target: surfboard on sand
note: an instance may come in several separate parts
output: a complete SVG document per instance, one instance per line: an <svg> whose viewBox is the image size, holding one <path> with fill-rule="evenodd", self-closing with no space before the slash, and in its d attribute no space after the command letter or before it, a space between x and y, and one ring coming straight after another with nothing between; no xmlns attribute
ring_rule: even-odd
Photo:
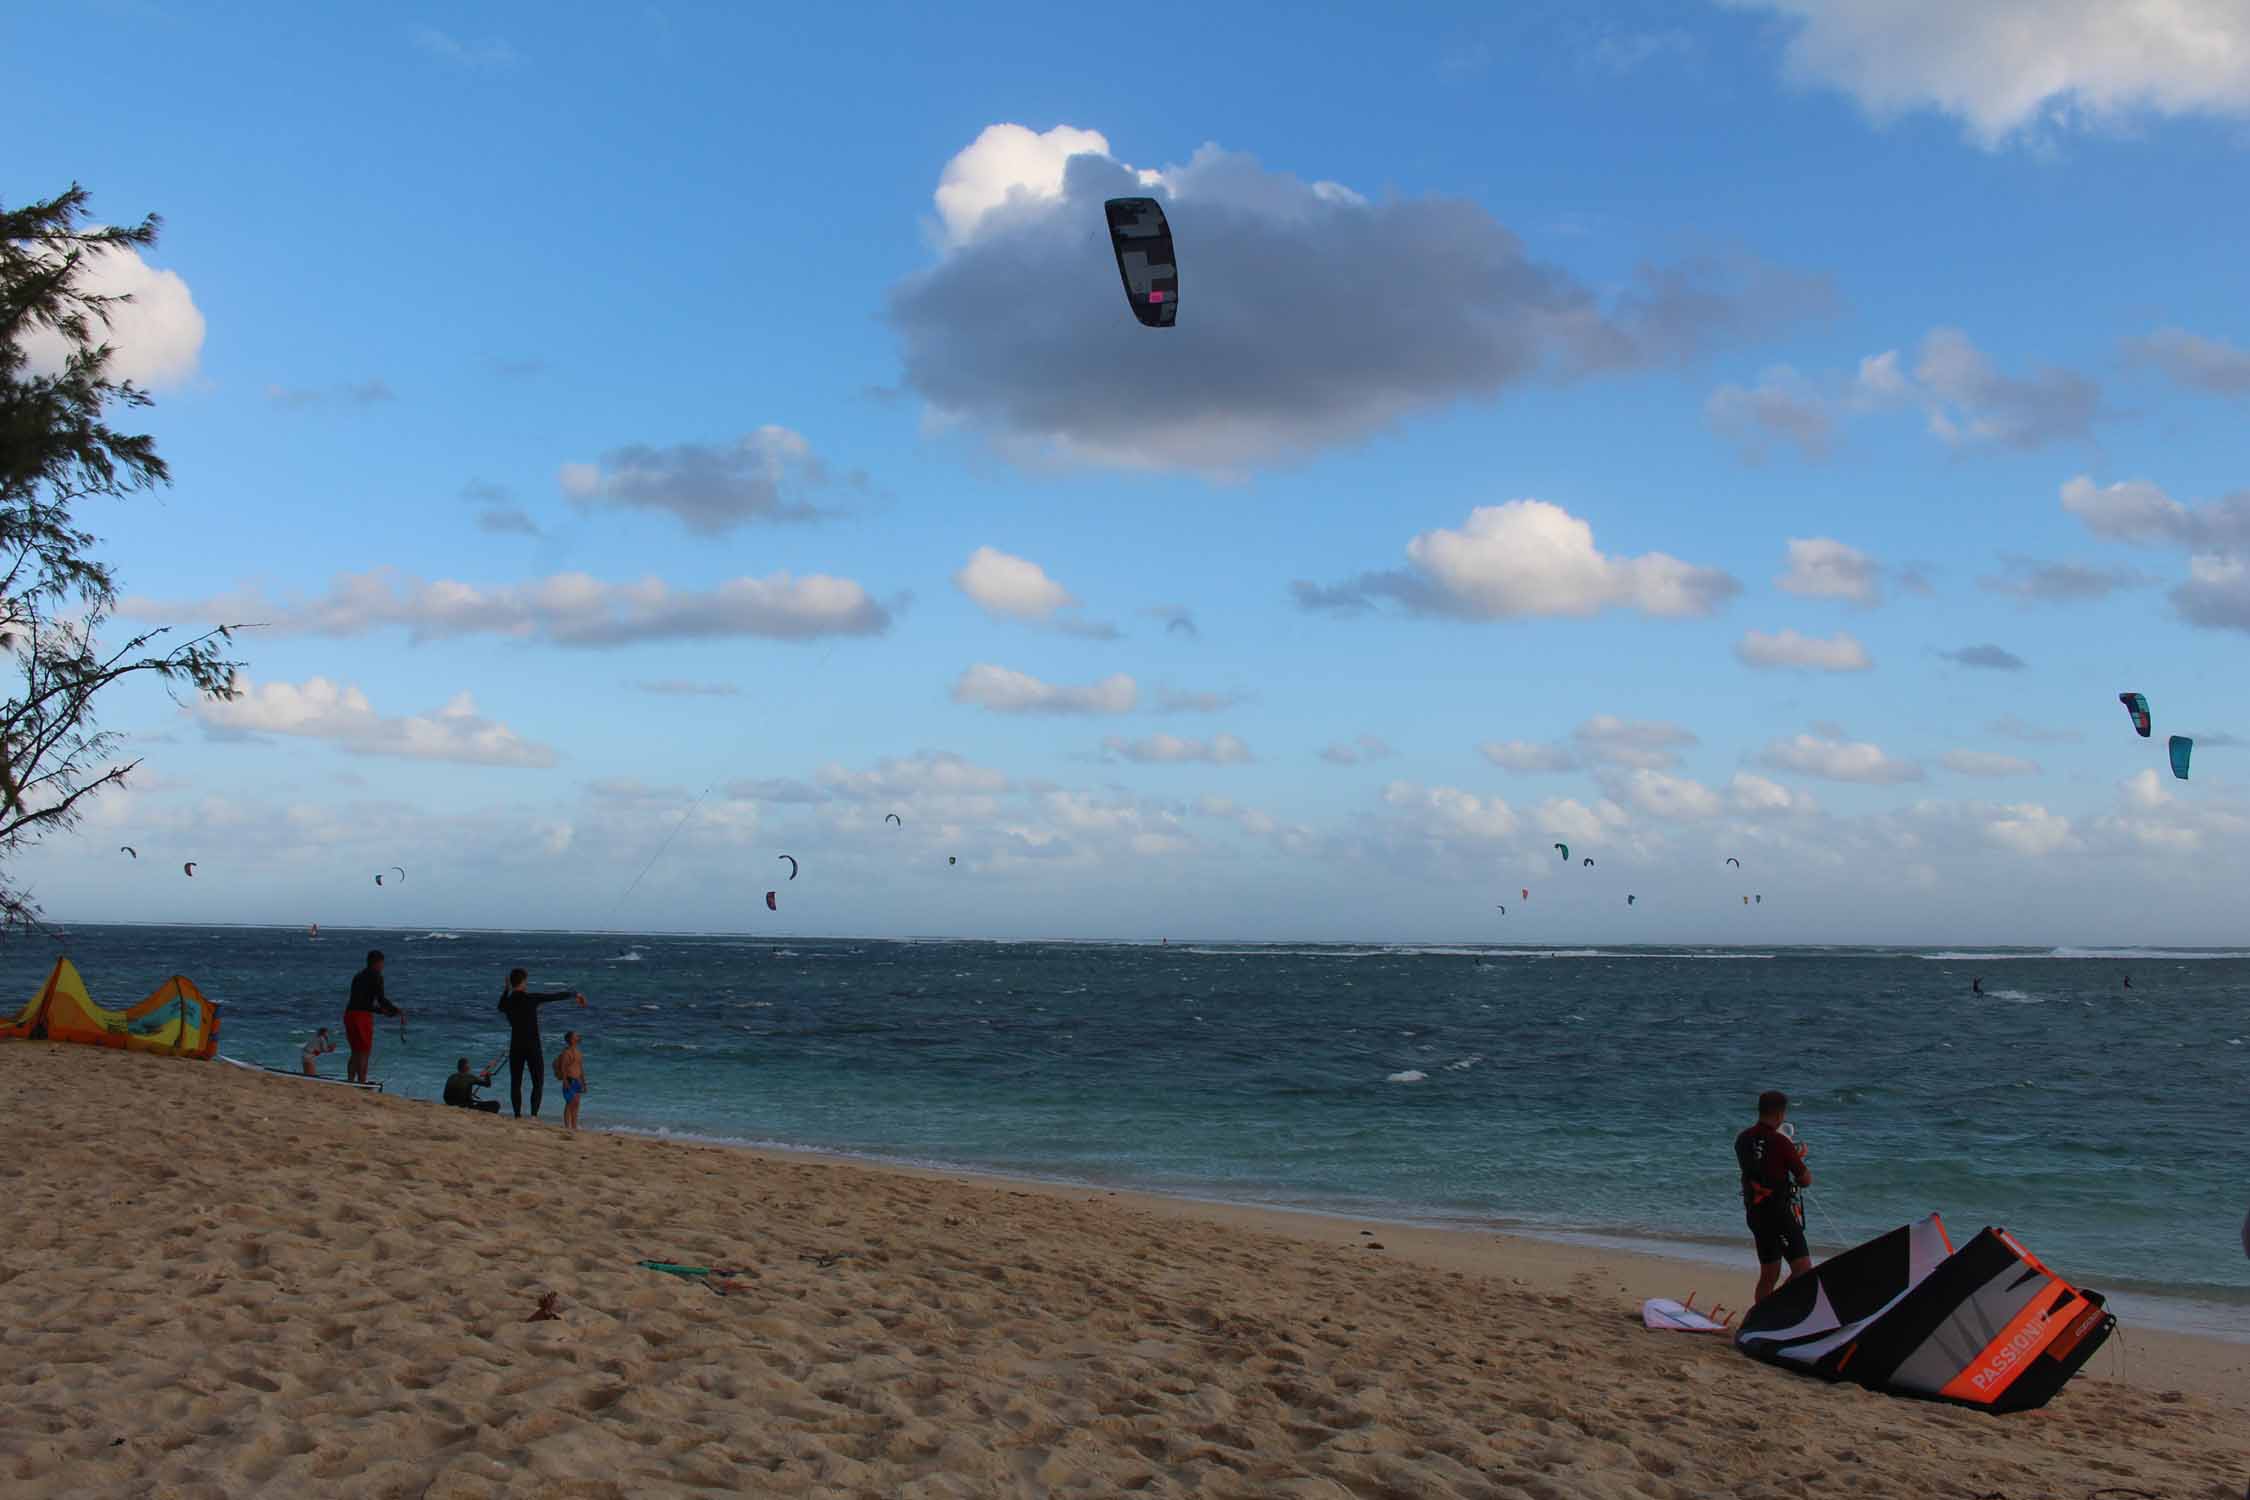
<svg viewBox="0 0 2250 1500"><path fill-rule="evenodd" d="M1657 1298L1645 1301L1642 1310L1645 1326L1651 1330L1705 1333L1722 1333L1727 1331L1724 1324L1687 1305L1671 1299Z"/></svg>
<svg viewBox="0 0 2250 1500"><path fill-rule="evenodd" d="M256 1071L301 1082L317 1083L375 1092L383 1092L383 1084L379 1082L363 1084L340 1078L305 1074L301 1071L279 1068L222 1055L216 1060L250 1071Z"/></svg>

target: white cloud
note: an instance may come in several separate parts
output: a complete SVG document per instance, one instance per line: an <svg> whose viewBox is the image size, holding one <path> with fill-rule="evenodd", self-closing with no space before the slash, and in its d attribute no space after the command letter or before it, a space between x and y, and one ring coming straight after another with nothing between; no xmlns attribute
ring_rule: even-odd
<svg viewBox="0 0 2250 1500"><path fill-rule="evenodd" d="M1371 734L1363 734L1350 741L1336 741L1323 748L1319 755L1320 760L1332 765L1351 766L1395 757L1398 752L1382 738Z"/></svg>
<svg viewBox="0 0 2250 1500"><path fill-rule="evenodd" d="M1426 837L1496 842L1514 837L1521 826L1513 809L1502 799L1484 797L1450 786L1427 786L1399 780L1388 785L1383 792L1385 803L1406 817L1413 831Z"/></svg>
<svg viewBox="0 0 2250 1500"><path fill-rule="evenodd" d="M191 710L205 726L222 735L272 734L328 741L353 754L509 767L549 767L557 762L552 748L525 740L505 725L478 715L472 695L462 691L433 713L403 717L380 716L360 688L316 676L300 684L281 682L256 683L238 675L235 685L241 695L229 701L198 700Z"/></svg>
<svg viewBox="0 0 2250 1500"><path fill-rule="evenodd" d="M2025 376L2007 376L1959 329L1940 327L1926 335L1915 374L1928 399L1927 414L1931 432L1953 446L1989 443L2016 449L2033 449L2058 441L2091 438L2091 425L2102 409L2100 387L2085 377L2057 367L2040 367Z"/></svg>
<svg viewBox="0 0 2250 1500"><path fill-rule="evenodd" d="M1326 586L1300 582L1293 587L1301 608L1351 611L1387 597L1416 612L1485 620L1530 617L1588 617L1610 608L1625 608L1661 618L1711 615L1740 590L1740 584L1723 570L1692 565L1657 551L1627 558L1607 555L1595 548L1591 525L1559 506L1532 498L1474 509L1462 530L1437 529L1414 537L1406 547L1410 569L1364 575L1346 584Z"/></svg>
<svg viewBox="0 0 2250 1500"><path fill-rule="evenodd" d="M1748 816L1766 816L1782 814L1808 814L1817 810L1817 805L1811 796L1750 772L1737 772L1730 781L1726 799L1731 810Z"/></svg>
<svg viewBox="0 0 2250 1500"><path fill-rule="evenodd" d="M1891 757L1873 743L1845 741L1839 737L1800 734L1792 738L1772 741L1760 755L1760 761L1765 767L1839 781L1883 785L1922 780L1925 774L1919 764Z"/></svg>
<svg viewBox="0 0 2250 1500"><path fill-rule="evenodd" d="M131 247L90 252L80 266L77 283L81 290L102 296L131 297L131 301L109 307L107 323L97 316L88 320L93 341L112 345L108 374L152 389L177 388L195 376L207 325L184 279L175 272L152 267ZM37 375L60 372L73 348L54 328L33 328L23 334L20 341L30 370Z"/></svg>
<svg viewBox="0 0 2250 1500"><path fill-rule="evenodd" d="M1139 701L1138 685L1130 675L1112 674L1088 685L1052 685L1028 674L990 664L977 664L964 671L950 692L954 702L982 707L993 712L1032 714L1119 714L1131 711Z"/></svg>
<svg viewBox="0 0 2250 1500"><path fill-rule="evenodd" d="M1236 690L1185 690L1165 688L1159 690L1155 706L1158 711L1167 714L1203 714L1223 712L1249 701L1249 694Z"/></svg>
<svg viewBox="0 0 2250 1500"><path fill-rule="evenodd" d="M1110 736L1104 740L1104 749L1109 754L1137 764L1180 764L1195 763L1220 766L1246 764L1254 759L1247 745L1236 736L1222 733L1207 741L1191 739L1160 733L1143 739L1129 740L1120 736Z"/></svg>
<svg viewBox="0 0 2250 1500"><path fill-rule="evenodd" d="M2176 801L2165 780L2153 769L2144 769L2120 782L2120 789L2128 805L2138 811L2153 811L2171 804Z"/></svg>
<svg viewBox="0 0 2250 1500"><path fill-rule="evenodd" d="M1996 845L2027 856L2038 857L2054 853L2075 842L2071 821L2039 804L2019 803L1975 810L1984 836Z"/></svg>
<svg viewBox="0 0 2250 1500"><path fill-rule="evenodd" d="M1817 459L1828 456L1837 422L1832 404L1807 378L1788 365L1777 365L1762 372L1755 387L1729 383L1717 387L1706 400L1705 416L1712 429L1735 442L1748 462L1762 462L1774 442L1793 444L1806 458Z"/></svg>
<svg viewBox="0 0 2250 1500"><path fill-rule="evenodd" d="M1577 756L1564 745L1516 740L1484 742L1478 746L1479 752L1492 764L1505 770L1527 774L1553 773L1576 769Z"/></svg>
<svg viewBox="0 0 2250 1500"><path fill-rule="evenodd" d="M1841 599L1868 607L1881 602L1881 566L1863 551L1831 538L1790 538L1786 544L1788 569L1774 581L1785 592L1805 597Z"/></svg>
<svg viewBox="0 0 2250 1500"><path fill-rule="evenodd" d="M1737 644L1734 653L1744 664L1757 669L1789 668L1830 672L1851 672L1868 670L1874 664L1862 645L1851 634L1840 632L1832 638L1809 637L1791 628L1775 633L1749 630Z"/></svg>
<svg viewBox="0 0 2250 1500"><path fill-rule="evenodd" d="M1955 748L1939 758L1946 769L1964 775L1995 778L2033 776L2041 773L2041 766L2031 759L2003 754Z"/></svg>
<svg viewBox="0 0 2250 1500"><path fill-rule="evenodd" d="M2221 340L2206 338L2178 328L2163 328L2142 339L2128 340L2128 353L2157 367L2177 383L2215 395L2250 399L2250 351Z"/></svg>
<svg viewBox="0 0 2250 1500"><path fill-rule="evenodd" d="M2017 137L2077 125L2119 126L2137 114L2240 117L2250 113L2250 12L2234 0L1868 0L1721 0L1727 5L1785 16L1791 24L1784 58L1789 75L1801 82L1825 84L1849 94L1876 119L1930 108L1961 119L1971 138L1990 149Z"/></svg>
<svg viewBox="0 0 2250 1500"><path fill-rule="evenodd" d="M513 47L502 38L462 39L429 25L417 25L408 33L415 47L427 55L446 63L466 69L503 69L515 67L522 59Z"/></svg>
<svg viewBox="0 0 2250 1500"><path fill-rule="evenodd" d="M338 574L323 597L282 601L250 589L203 600L166 601L137 596L120 601L119 615L133 619L260 623L265 635L351 637L386 628L404 628L415 643L487 635L583 648L613 647L649 641L746 637L792 640L883 634L891 625L891 614L855 582L826 575L741 577L707 589L677 589L652 576L633 583L607 583L583 573L558 574L519 585L481 587L452 580L424 581L379 568L359 574Z"/></svg>
<svg viewBox="0 0 2250 1500"><path fill-rule="evenodd" d="M1081 602L1035 562L982 545L954 575L954 584L988 615L1056 628L1068 633L1107 639L1119 634L1113 626L1087 621L1071 613Z"/></svg>
<svg viewBox="0 0 2250 1500"><path fill-rule="evenodd" d="M1013 789L1009 777L994 768L978 766L956 753L924 750L909 756L881 758L873 768L856 771L834 763L822 767L814 776L818 789L828 797L866 809L868 826L882 822L887 814L902 807L915 809L918 828L922 819L996 815L999 797Z"/></svg>
<svg viewBox="0 0 2250 1500"><path fill-rule="evenodd" d="M1636 768L1615 777L1615 795L1629 806L1660 819L1677 820L1696 820L1718 816L1722 810L1720 795L1700 782L1656 770Z"/></svg>
<svg viewBox="0 0 2250 1500"><path fill-rule="evenodd" d="M2250 548L2250 490L2235 491L2208 505L2193 508L2176 501L2157 485L2145 480L2127 480L2101 487L2081 474L2061 486L2061 507L2097 535L2121 541L2213 551L2232 551Z"/></svg>
<svg viewBox="0 0 2250 1500"><path fill-rule="evenodd" d="M1697 736L1685 727L1661 721L1629 721L1609 714L1591 716L1573 731L1573 738L1587 759L1600 763L1654 769L1667 769L1678 764L1680 751L1700 743Z"/></svg>
<svg viewBox="0 0 2250 1500"><path fill-rule="evenodd" d="M563 495L578 509L655 510L673 515L695 535L715 538L753 521L793 522L814 520L825 513L804 496L840 483L864 489L866 476L854 472L839 479L800 432L768 423L727 444L626 445L604 454L598 463L570 462L558 466L557 481Z"/></svg>
<svg viewBox="0 0 2250 1500"><path fill-rule="evenodd" d="M1626 289L1605 298L1563 268L1534 260L1516 236L1470 198L1394 194L1371 200L1342 185L1268 170L1251 158L1207 143L1185 164L1143 171L1116 160L1099 131L993 125L944 167L936 193L938 259L893 288L888 313L901 342L902 381L936 422L969 426L1017 459L1240 476L1248 468L1359 442L1407 417L1498 395L1523 383L1670 364L1722 343L1761 335L1832 306L1828 283L1742 258L1639 269ZM1118 286L1099 204L1113 195L1156 196L1181 228L1185 302L1177 325L1155 334L1133 321ZM1352 318L1343 310L1367 307L1372 267L1381 267L1383 316Z"/></svg>

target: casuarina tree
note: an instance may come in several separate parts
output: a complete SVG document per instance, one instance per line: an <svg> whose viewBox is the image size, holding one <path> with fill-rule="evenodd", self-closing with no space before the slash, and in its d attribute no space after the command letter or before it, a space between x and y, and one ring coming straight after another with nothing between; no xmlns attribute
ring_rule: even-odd
<svg viewBox="0 0 2250 1500"><path fill-rule="evenodd" d="M19 873L26 848L77 823L91 797L124 783L141 762L120 757L117 737L98 726L95 701L103 691L131 678L155 679L175 694L231 698L235 663L225 658L231 632L224 627L181 640L165 626L114 638L109 631L118 585L82 512L90 505L170 483L151 436L121 430L110 422L150 401L145 391L111 373L110 321L126 298L99 294L89 282L100 257L152 246L160 223L153 214L134 227L106 226L88 220L86 191L75 183L59 196L10 209L0 202L0 649L16 672L0 714L0 932L35 921L38 910Z"/></svg>

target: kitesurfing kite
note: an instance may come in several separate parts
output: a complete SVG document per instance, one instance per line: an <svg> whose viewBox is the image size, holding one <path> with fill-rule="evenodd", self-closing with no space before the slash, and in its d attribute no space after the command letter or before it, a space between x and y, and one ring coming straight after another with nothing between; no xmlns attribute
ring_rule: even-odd
<svg viewBox="0 0 2250 1500"><path fill-rule="evenodd" d="M1637 900L1636 896L1629 894L1627 897L1627 903L1629 907L1633 906Z"/></svg>
<svg viewBox="0 0 2250 1500"><path fill-rule="evenodd" d="M1738 869L1741 868L1739 859L1730 857L1725 862L1725 863Z"/></svg>
<svg viewBox="0 0 2250 1500"><path fill-rule="evenodd" d="M1956 1250L1938 1216L1932 1215L1839 1254L1789 1282L1744 1314L1734 1339L1737 1348L1761 1360L1878 1392L1960 1403L2003 1414L2040 1408L2097 1352L2116 1327L2101 1294L2082 1291L2049 1270L2007 1231L1990 1227Z"/></svg>
<svg viewBox="0 0 2250 1500"><path fill-rule="evenodd" d="M957 857L953 856L948 856L948 865L953 866L957 864Z"/></svg>
<svg viewBox="0 0 2250 1500"><path fill-rule="evenodd" d="M186 877L193 878L196 867L196 862L188 862L183 865L183 870Z"/></svg>
<svg viewBox="0 0 2250 1500"><path fill-rule="evenodd" d="M1762 894L1759 894L1754 897L1755 904L1762 904Z"/></svg>
<svg viewBox="0 0 2250 1500"><path fill-rule="evenodd" d="M1501 915L1506 916L1507 909L1504 905L1500 905L1496 907ZM2250 1247L2250 1241L2246 1241L2246 1247Z"/></svg>
<svg viewBox="0 0 2250 1500"><path fill-rule="evenodd" d="M903 820L896 812L886 815L886 821L903 827Z"/></svg>
<svg viewBox="0 0 2250 1500"><path fill-rule="evenodd" d="M2145 738L2151 736L2151 720L2148 702L2143 694L2136 692L2123 692L2118 695L2119 701L2124 705L2139 736Z"/></svg>
<svg viewBox="0 0 2250 1500"><path fill-rule="evenodd" d="M2189 778L2190 759L2193 747L2193 740L2187 737L2175 735L2168 740L2168 748L2171 767L2176 778L2184 780Z"/></svg>
<svg viewBox="0 0 2250 1500"><path fill-rule="evenodd" d="M1528 889L1526 888L1520 890L1520 896L1523 901L1528 901L1529 897Z"/></svg>
<svg viewBox="0 0 2250 1500"><path fill-rule="evenodd" d="M778 855L779 859L790 863L791 867L790 880L797 878L799 867L798 861L794 857L785 853Z"/></svg>
<svg viewBox="0 0 2250 1500"><path fill-rule="evenodd" d="M1105 201L1104 208L1120 276L1133 313L1145 327L1170 327L1175 323L1179 298L1179 280L1170 228L1160 205L1154 198L1119 198Z"/></svg>
<svg viewBox="0 0 2250 1500"><path fill-rule="evenodd" d="M1567 863L1570 857L1570 853L1567 845L1558 841L1552 846L1559 854L1562 860Z"/></svg>
<svg viewBox="0 0 2250 1500"><path fill-rule="evenodd" d="M399 883L403 883L406 878L407 872L401 867L390 867L398 877Z"/></svg>
<svg viewBox="0 0 2250 1500"><path fill-rule="evenodd" d="M1589 857L1582 859L1582 867L1593 867L1596 862Z"/></svg>
<svg viewBox="0 0 2250 1500"><path fill-rule="evenodd" d="M777 893L770 889L765 895L765 903L769 910L778 910L777 903Z"/></svg>
<svg viewBox="0 0 2250 1500"><path fill-rule="evenodd" d="M384 882L384 876L379 873L374 878L374 883L379 887L383 886Z"/></svg>
<svg viewBox="0 0 2250 1500"><path fill-rule="evenodd" d="M125 852L137 861L137 851L131 846L120 846L119 852Z"/></svg>

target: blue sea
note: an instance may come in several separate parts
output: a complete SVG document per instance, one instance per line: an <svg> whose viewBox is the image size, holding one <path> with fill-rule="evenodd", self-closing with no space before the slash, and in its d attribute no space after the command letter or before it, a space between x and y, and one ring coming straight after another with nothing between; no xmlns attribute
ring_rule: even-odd
<svg viewBox="0 0 2250 1500"><path fill-rule="evenodd" d="M592 1008L549 1007L550 1054L570 1026L586 1033L587 1126L824 1151L1252 1203L1686 1248L1732 1246L1742 1238L1731 1145L1763 1087L1787 1089L1818 1180L1810 1217L1817 1244L1857 1239L1936 1208L1958 1233L2004 1224L2067 1276L2162 1306L2169 1322L2250 1333L2250 1265L2240 1239L2250 1184L2250 950L1602 949L769 940L714 936L387 931L78 927L68 945L97 1000L121 1007L182 972L222 1004L224 1054L287 1067L315 1026L339 1027L346 986L369 946L387 950L389 990L411 1021L379 1028L375 1073L393 1093L432 1098L458 1055L480 1063L506 1048L496 1003L507 968L527 966L535 989L582 988ZM0 948L0 996L33 994L57 945L24 938Z"/></svg>

